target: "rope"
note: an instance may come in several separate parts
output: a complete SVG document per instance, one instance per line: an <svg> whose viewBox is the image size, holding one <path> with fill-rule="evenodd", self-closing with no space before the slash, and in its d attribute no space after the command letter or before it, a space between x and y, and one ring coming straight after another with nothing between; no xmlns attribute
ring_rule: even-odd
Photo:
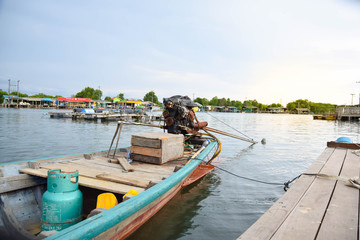
<svg viewBox="0 0 360 240"><path fill-rule="evenodd" d="M217 143L217 148L214 154L211 158L206 164L211 164L212 161L217 157L218 157L222 150L222 144L220 140L215 136L208 132L209 131L203 130L207 133L204 135L207 135L214 138L215 140L218 144Z"/></svg>
<svg viewBox="0 0 360 240"><path fill-rule="evenodd" d="M241 134L249 139L253 139L251 138L238 130L237 129L233 127L221 120L212 115L206 111L207 114L219 121L225 125L231 128L237 132Z"/></svg>
<svg viewBox="0 0 360 240"><path fill-rule="evenodd" d="M207 133L204 135L207 135L215 139L215 140L218 144L217 143L217 148L214 154L211 158L206 164L211 164L212 161L221 153L222 149L222 144L220 140L215 136L208 131L204 129L201 129ZM194 117L197 123L199 123L199 122L195 113L194 111Z"/></svg>
<svg viewBox="0 0 360 240"><path fill-rule="evenodd" d="M229 171L214 165L211 165L218 169L228 173L239 178L240 178L251 181L265 184L272 185L278 185L283 186L284 184L285 183L280 183L268 182L260 180L250 178L238 175L238 174L233 173Z"/></svg>
<svg viewBox="0 0 360 240"><path fill-rule="evenodd" d="M211 164L211 165L220 170L230 174L236 177L250 181L256 182L259 183L271 185L284 186L284 191L286 191L290 188L290 184L303 175L320 177L329 179L342 181L346 183L346 185L354 187L358 189L360 189L360 178L358 177L349 178L345 177L328 175L324 174L316 173L303 173L288 181L284 183L282 183L268 182L256 179L245 177L234 173L219 167Z"/></svg>
<svg viewBox="0 0 360 240"><path fill-rule="evenodd" d="M360 149L356 150L353 150L352 153L356 154L354 155L360 156ZM359 147L360 147L360 145L356 144L355 145Z"/></svg>

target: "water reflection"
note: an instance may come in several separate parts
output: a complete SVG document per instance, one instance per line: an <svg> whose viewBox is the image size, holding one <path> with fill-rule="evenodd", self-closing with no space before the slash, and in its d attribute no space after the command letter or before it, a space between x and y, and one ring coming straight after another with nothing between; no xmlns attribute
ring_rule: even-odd
<svg viewBox="0 0 360 240"><path fill-rule="evenodd" d="M166 205L146 223L138 229L135 233L128 237L128 239L140 240L142 239L147 240L151 238L150 236L157 236L154 238L160 240L163 239L176 239L189 235L188 230L197 228L198 224L193 222L193 218L197 215L199 210L204 206L200 202L207 198L221 182L218 176L211 173L202 179L180 190L180 192Z"/></svg>
<svg viewBox="0 0 360 240"><path fill-rule="evenodd" d="M253 143L252 145L249 146L240 150L241 151L234 151L237 152L234 156L235 157L232 157L237 159L242 157L240 156L247 155L252 151L253 151L254 147Z"/></svg>

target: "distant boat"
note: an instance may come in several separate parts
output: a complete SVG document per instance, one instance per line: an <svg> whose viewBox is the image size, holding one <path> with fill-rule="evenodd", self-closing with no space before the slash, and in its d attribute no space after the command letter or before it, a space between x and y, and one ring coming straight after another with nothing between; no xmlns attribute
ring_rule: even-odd
<svg viewBox="0 0 360 240"><path fill-rule="evenodd" d="M128 236L148 220L176 195L180 189L196 181L214 169L212 165L205 163L206 158L211 155L218 143L214 138L193 137L185 141L191 147L184 152L184 142L180 143L181 155L175 159L170 159L162 164L153 164L149 162L163 160L160 149L132 146L131 153L128 148L119 148L113 156L113 152L104 151L82 154L4 164L0 164L0 236L4 239L58 239L122 239ZM75 207L70 214L77 211L81 212L78 219L64 219L61 213L54 211L55 207L45 201L44 193L54 186L59 187L53 184L49 185L49 180L54 181L53 175L62 173L67 174L72 178L71 184L78 183L83 200L78 200L79 207ZM144 139L145 145L149 143L149 139L157 139L162 144L175 136L183 139L183 135L179 135L163 133L149 133L149 138ZM143 155L148 157L141 161L134 161L130 164L127 160L130 155L134 160ZM66 191L59 195L58 201L66 201ZM173 154L176 147L172 145L170 150L161 150L169 151ZM74 174L78 172L79 176L75 179ZM52 216L47 216L48 212L52 212ZM66 224L71 226L61 229ZM110 196L116 197L113 201ZM70 201L69 208L73 205ZM102 208L97 207L98 203ZM50 224L47 219L51 219Z"/></svg>
<svg viewBox="0 0 360 240"><path fill-rule="evenodd" d="M337 115L335 114L331 114L333 115L313 115L313 119L316 120L335 120L337 119Z"/></svg>

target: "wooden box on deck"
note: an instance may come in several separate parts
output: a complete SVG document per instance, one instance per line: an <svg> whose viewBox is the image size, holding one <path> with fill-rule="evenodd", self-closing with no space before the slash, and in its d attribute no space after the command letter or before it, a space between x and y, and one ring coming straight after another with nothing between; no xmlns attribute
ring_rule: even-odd
<svg viewBox="0 0 360 240"><path fill-rule="evenodd" d="M162 164L166 162L180 158L183 156L184 146L184 135L171 134L159 132L153 133L147 133L132 135L131 142L131 159L144 162L156 164Z"/></svg>

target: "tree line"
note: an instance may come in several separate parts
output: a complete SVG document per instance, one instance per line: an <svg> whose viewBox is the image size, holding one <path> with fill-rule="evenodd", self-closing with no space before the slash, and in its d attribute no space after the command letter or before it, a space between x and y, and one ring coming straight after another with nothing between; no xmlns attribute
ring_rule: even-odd
<svg viewBox="0 0 360 240"><path fill-rule="evenodd" d="M101 90L99 89L95 89L90 87L86 87L79 92L75 94L71 95L71 97L78 98L90 98L93 100L101 100L103 94ZM59 95L53 96L42 93L39 93L34 95L30 95L23 93L13 91L9 94L12 95L21 97L38 98L54 98L63 97ZM154 91L149 91L151 92L146 93L143 99L143 101L150 101L158 105L160 105L161 104L158 99ZM4 95L8 95L8 92L4 91L0 88L0 103L4 103ZM118 97L121 99L125 99L124 94L125 93L120 93L114 97ZM109 101L113 99L109 96L105 96L104 100Z"/></svg>
<svg viewBox="0 0 360 240"><path fill-rule="evenodd" d="M219 98L216 96L211 99L197 97L194 101L204 106L214 106L231 107L235 107L239 109L255 107L260 111L265 111L269 107L278 107L285 108L279 103L273 103L269 105L260 103L255 100L246 100L242 102L238 100L232 100L229 98ZM286 106L287 112L296 112L296 108L306 108L310 110L310 112L317 114L331 113L335 112L336 105L327 103L315 103L308 100L299 99L295 101L289 102ZM95 89L90 87L86 87L79 92L70 97L85 98L90 98L94 100L101 100L103 94L100 89ZM151 92L146 93L142 100L152 102L158 105L161 105L161 103L156 95L154 91L149 91ZM63 97L59 95L53 96L42 93L35 94L30 96L23 93L19 93L19 97L44 98L54 98ZM4 95L8 95L8 93L0 88L0 103L3 103L4 99ZM120 93L115 96L121 99L125 99L124 93ZM104 100L110 101L113 99L109 96L105 96ZM11 92L10 95L16 95L17 97L18 92Z"/></svg>
<svg viewBox="0 0 360 240"><path fill-rule="evenodd" d="M82 90L74 95L73 96L73 97L82 98L90 98L94 100L101 100L101 98L103 94L101 90L100 89L96 89L89 87L87 87ZM150 101L156 104L161 104L159 101L157 96L156 96L154 91L149 91L151 92L146 93L144 97L143 96L143 101ZM124 93L119 93L119 94L115 96L123 100L124 99L125 99ZM107 96L103 99L107 101L111 101L113 99L109 96Z"/></svg>
<svg viewBox="0 0 360 240"><path fill-rule="evenodd" d="M298 99L298 100L291 102L287 104L287 111L290 112L295 112L296 110L296 108L306 108L310 110L310 112L317 114L335 113L335 108L336 110L337 105L332 104L328 103L315 103L310 101L306 99L305 100L301 99Z"/></svg>
<svg viewBox="0 0 360 240"><path fill-rule="evenodd" d="M229 98L219 98L216 96L209 100L205 98L197 98L193 101L205 106L214 106L231 107L235 107L239 109L255 107L259 109L260 111L264 111L269 107L284 107L279 103L273 103L269 105L263 104L256 101L258 100L246 100L242 102L238 100L232 100Z"/></svg>
<svg viewBox="0 0 360 240"><path fill-rule="evenodd" d="M235 107L239 109L255 107L260 111L264 111L270 107L279 107L284 108L284 106L279 103L273 103L269 105L257 102L257 100L246 100L243 102L236 100L232 100L229 98L222 98L220 99L216 96L210 100L203 98L198 97L194 101L204 106L212 106ZM328 103L315 103L308 100L299 99L295 101L289 102L286 106L287 112L296 112L296 108L306 108L310 110L310 112L317 114L334 113L337 105L332 104Z"/></svg>

